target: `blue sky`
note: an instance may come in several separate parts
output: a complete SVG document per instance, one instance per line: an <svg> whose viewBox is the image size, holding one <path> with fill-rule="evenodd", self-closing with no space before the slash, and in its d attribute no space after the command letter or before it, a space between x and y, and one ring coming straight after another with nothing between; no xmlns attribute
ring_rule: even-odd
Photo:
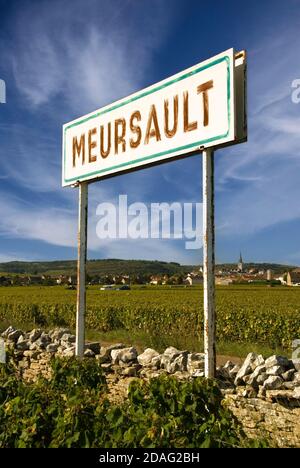
<svg viewBox="0 0 300 468"><path fill-rule="evenodd" d="M269 261L300 265L300 106L291 101L291 82L300 77L300 0L274 1L264 0L251 2L186 0L80 0L22 1L0 0L0 78L5 80L7 88L7 104L0 104L0 261L76 258L77 189L61 188L61 128L64 123L167 77L229 48L246 49L248 53L248 143L216 151L216 257L219 262L236 261L241 249L246 261ZM197 156L92 184L89 191L89 258L135 258L158 259L188 263L200 263L202 256L201 250L185 250L183 240L99 240L96 235L96 207L100 202L116 201L119 194L128 194L129 202L201 202L201 156Z"/></svg>

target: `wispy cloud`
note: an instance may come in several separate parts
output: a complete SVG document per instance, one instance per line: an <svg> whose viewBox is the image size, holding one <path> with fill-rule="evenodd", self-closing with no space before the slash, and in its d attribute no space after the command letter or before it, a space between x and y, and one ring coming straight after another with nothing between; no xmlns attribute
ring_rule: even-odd
<svg viewBox="0 0 300 468"><path fill-rule="evenodd" d="M56 117L60 103L63 107L68 106L73 113L87 111L127 94L136 88L144 76L151 61L151 55L161 40L165 29L160 27L164 22L162 13L165 7L158 0L152 0L150 9L144 2L120 1L105 1L88 0L84 2L76 0L71 3L64 0L53 0L49 9L49 2L42 1L21 7L15 18L14 44L13 49L9 51L17 86L20 92L26 99L28 104L34 108L47 105L59 97L61 103L56 102ZM140 15L134 29L130 28L131 22ZM143 9L146 14L142 15Z"/></svg>
<svg viewBox="0 0 300 468"><path fill-rule="evenodd" d="M12 111L10 123L0 123L1 152L0 181L0 234L2 238L31 239L57 246L76 248L77 212L77 190L60 188L61 168L61 124L145 86L153 81L155 55L172 24L171 2L122 0L80 1L54 0L50 2L43 0L38 2L20 2L6 27L10 32L9 40L0 44L1 57L12 72L15 86L14 93L16 108ZM217 222L218 239L237 239L241 236L254 236L271 226L300 218L300 183L300 105L293 104L290 97L292 80L300 77L297 59L300 48L299 28L300 14L292 17L288 28L274 23L272 30L255 29L255 38L248 49L249 123L249 140L247 144L221 150L216 153ZM184 251L182 244L157 241L114 241L102 243L96 236L96 205L103 201L115 201L119 194L128 193L132 201L200 201L201 162L200 157L194 161L177 162L162 169L153 168L134 176L119 177L117 183L105 181L89 186L90 216L89 247L95 252L109 256L174 259L188 262L191 253ZM5 258L14 258L14 253L9 253Z"/></svg>
<svg viewBox="0 0 300 468"><path fill-rule="evenodd" d="M75 247L76 231L75 216L69 211L65 209L54 208L41 208L31 203L21 203L16 200L11 199L7 197L4 198L2 193L0 205L1 214L0 225L0 235L18 239L31 239L40 240L55 245L59 245L71 247Z"/></svg>
<svg viewBox="0 0 300 468"><path fill-rule="evenodd" d="M28 239L40 241L53 245L74 248L74 254L77 244L77 215L76 210L69 210L57 207L47 208L38 207L28 203L21 205L18 201L6 197L6 201L0 201L1 216L0 221L0 237L7 236L17 239ZM184 249L184 241L174 241L150 239L101 239L97 237L96 226L100 218L92 210L89 217L88 244L91 257L95 257L96 252L101 252L101 256L107 258L111 257L139 259L158 259L167 261L171 259L184 263L198 263L200 255L199 250L188 251ZM0 254L0 261L10 261L21 258L16 255Z"/></svg>
<svg viewBox="0 0 300 468"><path fill-rule="evenodd" d="M151 8L142 2L138 4L132 0L100 1L93 0L81 1L52 0L50 9L48 1L26 2L20 5L10 20L10 40L0 44L0 52L8 69L12 69L16 87L18 91L20 111L23 118L14 118L15 124L0 123L2 155L1 160L1 178L7 178L18 186L34 192L60 192L61 168L61 127L64 122L138 89L150 66L154 52L165 34L166 26L163 13L165 6L158 0L152 0ZM66 191L59 196L67 198L70 192ZM135 21L133 29L130 24Z"/></svg>
<svg viewBox="0 0 300 468"><path fill-rule="evenodd" d="M8 238L38 240L52 245L75 248L77 241L77 190L60 188L61 172L61 125L64 121L114 100L141 87L152 61L153 54L165 35L170 17L163 14L166 7L158 0L153 0L150 6L144 2L135 2L131 0L74 1L54 0L49 9L49 2L44 1L21 4L11 20L11 40L0 47L7 64L12 70L19 97L19 104L22 114L26 113L27 119L16 119L14 125L1 123L2 147L5 151L1 157L1 180L9 182L1 198L0 236ZM117 196L109 185L90 185L89 194L90 211L89 218L89 247L92 251L102 248L102 242L96 237L96 204L100 201L110 201ZM155 243L145 251L145 244L129 242L125 250L122 242L115 241L110 243L106 241L106 252L114 256L118 251L121 257L126 253L133 256L138 252L141 257L146 258L145 252L161 258L162 251L171 253L169 247Z"/></svg>

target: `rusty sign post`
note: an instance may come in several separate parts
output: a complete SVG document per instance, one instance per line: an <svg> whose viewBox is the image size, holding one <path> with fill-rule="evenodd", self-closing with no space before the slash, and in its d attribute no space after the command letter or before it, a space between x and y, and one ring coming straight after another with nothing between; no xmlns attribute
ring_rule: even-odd
<svg viewBox="0 0 300 468"><path fill-rule="evenodd" d="M88 209L88 182L81 182L79 185L79 205L78 228L78 251L77 274L77 300L76 323L76 356L82 357L84 353L85 337L85 320L86 298L86 269L87 247L87 231Z"/></svg>
<svg viewBox="0 0 300 468"><path fill-rule="evenodd" d="M215 240L214 217L214 152L212 147L202 152L203 172L203 275L204 297L204 342L205 364L205 377L210 378L215 377L216 363L216 332L215 309L215 278L214 274L215 258Z"/></svg>

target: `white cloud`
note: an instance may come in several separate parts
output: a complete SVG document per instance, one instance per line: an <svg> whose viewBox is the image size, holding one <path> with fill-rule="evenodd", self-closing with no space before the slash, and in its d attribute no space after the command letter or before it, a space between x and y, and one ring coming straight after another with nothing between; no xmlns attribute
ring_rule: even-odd
<svg viewBox="0 0 300 468"><path fill-rule="evenodd" d="M1 50L12 67L17 88L24 106L28 107L30 119L14 125L2 124L0 128L5 138L5 152L1 158L1 179L10 182L10 189L3 194L1 206L0 235L20 239L34 239L58 246L77 247L77 190L61 189L61 152L60 144L62 119L70 119L81 113L88 112L105 103L114 100L139 88L152 60L153 53L168 29L166 21L170 22L170 13L167 18L163 13L165 8L159 0L153 0L151 5L122 0L118 1L102 0L73 1L53 0L49 9L49 1L20 5L12 23L12 49L5 44L7 50ZM89 202L91 207L100 200L110 201L114 189L106 184L100 186L95 184L89 188ZM90 209L89 248L96 249L100 246L95 229L96 219ZM11 194L25 189L26 200Z"/></svg>
<svg viewBox="0 0 300 468"><path fill-rule="evenodd" d="M32 204L3 193L1 208L0 231L5 235L25 239L34 239L61 246L76 247L77 205L77 191L60 188L60 133L61 123L129 93L150 82L148 75L155 51L163 39L170 20L170 11L166 12L161 1L146 2L95 0L69 2L54 0L49 9L49 1L20 5L13 21L13 48L5 55L11 61L17 86L23 105L29 108L28 116L40 115L41 127L35 130L36 121L6 128L5 156L1 156L1 184L8 180L34 197ZM233 238L243 234L254 234L275 224L300 218L300 186L299 182L300 164L300 105L293 104L290 97L292 80L300 77L297 59L300 46L299 30L291 26L283 32L274 25L273 35L256 30L257 41L249 52L249 140L247 144L221 150L216 156L217 212L218 233ZM165 242L143 242L117 241L101 244L95 233L96 218L92 211L96 203L115 199L117 189L115 185L104 182L90 187L90 228L89 246L100 253L105 246L106 255L139 258L178 258L179 248ZM119 178L118 192L123 194L128 181L134 181L130 186L131 201L142 201L161 194L153 173L153 178L140 173L140 178L129 179ZM198 188L190 184L190 166L179 163L180 191L176 196L183 201L200 201ZM178 187L177 171L170 168L164 172L165 183ZM49 201L44 202L49 191ZM2 123L0 130L5 131Z"/></svg>
<svg viewBox="0 0 300 468"><path fill-rule="evenodd" d="M14 47L10 52L17 87L27 100L28 104L34 108L51 104L52 100L59 98L61 107L67 107L73 112L89 112L95 108L129 93L138 87L148 68L153 52L166 32L166 16L162 14L165 7L160 1L152 0L151 6L142 2L138 3L130 1L104 1L98 2L94 0L68 2L60 0L53 0L49 9L49 2L41 1L37 4L30 4L20 8L15 21L15 36ZM131 21L140 14L132 30ZM56 102L56 116L58 113L58 107Z"/></svg>
<svg viewBox="0 0 300 468"><path fill-rule="evenodd" d="M0 236L9 237L16 239L30 239L41 241L53 245L73 248L75 255L77 244L77 210L69 210L57 207L45 208L36 207L32 204L26 203L21 204L21 200L6 197L5 202L1 193L0 209L1 213L0 224ZM90 209L88 232L88 246L91 256L110 258L155 259L185 263L200 263L200 250L188 251L184 249L184 241L180 242L182 247L178 249L178 241L170 240L142 239L98 239L96 231L96 225L99 217ZM21 258L16 255L0 254L0 261L10 261Z"/></svg>
<svg viewBox="0 0 300 468"><path fill-rule="evenodd" d="M2 194L0 205L1 216L0 223L0 236L10 237L18 239L34 239L46 242L55 245L74 247L76 243L76 222L75 224L76 215L67 210L56 208L40 208L32 204L21 202L21 200L10 198Z"/></svg>

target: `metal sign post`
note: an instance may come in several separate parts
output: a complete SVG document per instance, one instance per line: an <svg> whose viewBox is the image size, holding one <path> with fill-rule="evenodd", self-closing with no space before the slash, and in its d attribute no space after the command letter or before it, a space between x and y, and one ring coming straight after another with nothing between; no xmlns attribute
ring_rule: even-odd
<svg viewBox="0 0 300 468"><path fill-rule="evenodd" d="M77 275L77 303L76 326L76 356L82 357L84 353L85 337L85 320L86 298L86 269L87 247L87 225L88 203L88 182L81 182L79 185L79 207L78 230L78 252Z"/></svg>
<svg viewBox="0 0 300 468"><path fill-rule="evenodd" d="M214 152L211 148L203 151L202 155L203 161L203 264L204 298L204 341L205 363L205 377L214 379L216 370L216 333L215 310L215 281L214 272L215 256L214 251L215 247L214 228Z"/></svg>
<svg viewBox="0 0 300 468"><path fill-rule="evenodd" d="M76 340L76 356L84 355L84 327L86 299L87 213L88 183L163 163L203 151L203 210L204 320L205 376L211 378L215 375L216 361L214 250L214 149L247 141L246 82L246 51L237 52L232 48L135 93L63 125L62 170L62 186L79 186L79 215L77 293Z"/></svg>

